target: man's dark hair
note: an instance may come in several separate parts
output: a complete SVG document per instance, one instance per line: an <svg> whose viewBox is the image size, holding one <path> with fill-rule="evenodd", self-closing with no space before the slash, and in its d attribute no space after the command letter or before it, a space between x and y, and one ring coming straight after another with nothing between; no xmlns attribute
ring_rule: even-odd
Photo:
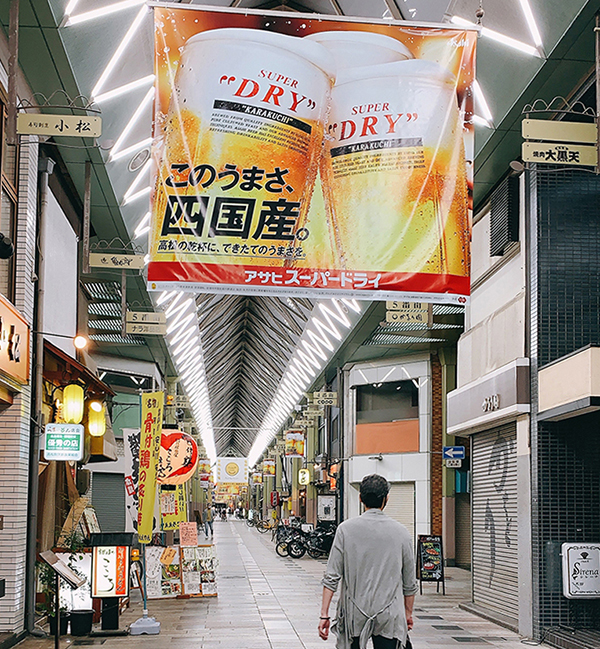
<svg viewBox="0 0 600 649"><path fill-rule="evenodd" d="M374 474L363 477L360 486L360 497L365 507L370 508L381 508L385 499L389 492L389 483L383 476Z"/></svg>

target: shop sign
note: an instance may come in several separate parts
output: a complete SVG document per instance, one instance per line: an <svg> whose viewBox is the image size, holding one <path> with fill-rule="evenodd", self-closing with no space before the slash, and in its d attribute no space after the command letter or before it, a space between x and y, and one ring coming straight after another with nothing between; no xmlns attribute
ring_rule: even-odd
<svg viewBox="0 0 600 649"><path fill-rule="evenodd" d="M305 450L305 436L303 431L299 430L289 430L285 432L285 456L295 458L303 458Z"/></svg>
<svg viewBox="0 0 600 649"><path fill-rule="evenodd" d="M445 463L446 468L460 469L462 465L462 460L460 459L447 459L446 458Z"/></svg>
<svg viewBox="0 0 600 649"><path fill-rule="evenodd" d="M16 309L4 297L0 295L0 371L20 384L26 384L29 380L29 340L30 332L26 321Z"/></svg>
<svg viewBox="0 0 600 649"><path fill-rule="evenodd" d="M185 488L183 484L177 484L174 490L161 487L160 494L161 531L172 531L178 529L180 523L186 521L187 517L187 501Z"/></svg>
<svg viewBox="0 0 600 649"><path fill-rule="evenodd" d="M440 582L444 582L444 562L442 540L441 536L435 536L419 535L417 549L417 569L419 581Z"/></svg>
<svg viewBox="0 0 600 649"><path fill-rule="evenodd" d="M319 392L313 392L313 404L317 406L337 406L338 401L337 400L338 397L337 392L332 392L323 391Z"/></svg>
<svg viewBox="0 0 600 649"><path fill-rule="evenodd" d="M217 483L248 483L248 465L247 458L239 457L221 457L217 459Z"/></svg>
<svg viewBox="0 0 600 649"><path fill-rule="evenodd" d="M584 166L596 166L598 161L598 154L596 146L590 146L575 144L557 144L541 142L524 142L522 145L522 158L523 162L528 162L550 164Z"/></svg>
<svg viewBox="0 0 600 649"><path fill-rule="evenodd" d="M101 118L97 116L42 114L30 114L22 112L17 115L17 134L22 135L57 136L94 137L100 137L102 130L102 122Z"/></svg>
<svg viewBox="0 0 600 649"><path fill-rule="evenodd" d="M166 324L166 314L163 312L143 312L126 311L126 322L145 323L151 323Z"/></svg>
<svg viewBox="0 0 600 649"><path fill-rule="evenodd" d="M46 460L71 461L79 461L83 458L84 436L84 427L80 424L58 424L54 423L45 425L45 438L44 455Z"/></svg>
<svg viewBox="0 0 600 649"><path fill-rule="evenodd" d="M431 305L420 302L386 301L386 322L391 323L415 323L430 324L432 320L432 310Z"/></svg>
<svg viewBox="0 0 600 649"><path fill-rule="evenodd" d="M161 437L159 458L157 468L157 482L164 485L179 485L189 480L195 474L199 459L197 442L191 435L179 430L163 430Z"/></svg>
<svg viewBox="0 0 600 649"><path fill-rule="evenodd" d="M382 299L413 295L417 299L464 303L470 289L470 241L468 187L472 179L473 126L471 122L476 30L447 25L442 29L396 24L385 27L362 21L360 34L354 22L337 19L308 21L303 17L224 11L195 7L157 6L155 2L155 156L148 277L150 290L194 290L237 294ZM392 67L363 66L369 52L375 56L371 63L394 60ZM331 37L348 32L348 41ZM342 64L336 57L344 47Z"/></svg>
<svg viewBox="0 0 600 649"><path fill-rule="evenodd" d="M336 521L336 495L317 495L317 517L319 521Z"/></svg>
<svg viewBox="0 0 600 649"><path fill-rule="evenodd" d="M322 408L320 407L309 407L302 413L307 417L318 417L323 416L324 412Z"/></svg>
<svg viewBox="0 0 600 649"><path fill-rule="evenodd" d="M129 548L124 546L93 546L92 565L91 595L93 598L127 597L129 590Z"/></svg>
<svg viewBox="0 0 600 649"><path fill-rule="evenodd" d="M121 270L128 269L135 269L140 270L145 267L144 255L130 255L115 253L90 253L89 259L90 267L95 268L116 268Z"/></svg>
<svg viewBox="0 0 600 649"><path fill-rule="evenodd" d="M600 543L562 543L563 590L563 595L569 599L582 598L594 599L600 597Z"/></svg>
<svg viewBox="0 0 600 649"><path fill-rule="evenodd" d="M306 486L310 484L310 473L308 469L300 469L298 473L298 483L302 486Z"/></svg>
<svg viewBox="0 0 600 649"><path fill-rule="evenodd" d="M143 335L166 335L168 325L160 323L126 322L125 329L126 334Z"/></svg>
<svg viewBox="0 0 600 649"><path fill-rule="evenodd" d="M180 408L189 408L189 402L186 396L182 395L167 395L167 401L166 405L171 407Z"/></svg>
<svg viewBox="0 0 600 649"><path fill-rule="evenodd" d="M597 124L592 122L588 123L578 122L531 119L524 119L522 122L522 135L524 139L533 140L543 140L578 143L596 143L597 139Z"/></svg>

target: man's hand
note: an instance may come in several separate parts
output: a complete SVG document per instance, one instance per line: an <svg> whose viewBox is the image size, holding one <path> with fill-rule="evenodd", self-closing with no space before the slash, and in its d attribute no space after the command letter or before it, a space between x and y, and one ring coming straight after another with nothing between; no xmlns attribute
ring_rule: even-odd
<svg viewBox="0 0 600 649"><path fill-rule="evenodd" d="M414 601L415 597L414 596L405 596L404 599L405 616L408 630L412 630L413 626L413 611Z"/></svg>
<svg viewBox="0 0 600 649"><path fill-rule="evenodd" d="M325 641L328 639L330 627L330 619L320 619L318 627L318 632L321 639Z"/></svg>
<svg viewBox="0 0 600 649"><path fill-rule="evenodd" d="M407 627L409 631L412 630L413 626L413 621L412 612L411 614L406 616Z"/></svg>

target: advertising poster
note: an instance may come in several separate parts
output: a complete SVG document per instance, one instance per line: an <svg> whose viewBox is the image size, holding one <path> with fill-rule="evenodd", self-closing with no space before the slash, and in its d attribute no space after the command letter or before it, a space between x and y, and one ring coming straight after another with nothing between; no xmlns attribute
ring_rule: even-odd
<svg viewBox="0 0 600 649"><path fill-rule="evenodd" d="M187 481L194 475L198 462L198 448L197 443L191 435L179 430L163 430L161 438L160 452L157 470L157 482L161 484L180 485Z"/></svg>
<svg viewBox="0 0 600 649"><path fill-rule="evenodd" d="M138 537L140 543L151 543L154 523L154 510L156 495L156 474L161 442L164 396L164 392L155 392L141 394L141 433L139 455L138 516Z"/></svg>
<svg viewBox="0 0 600 649"><path fill-rule="evenodd" d="M92 548L92 573L91 594L92 598L125 597L129 594L129 548L124 546L98 546Z"/></svg>
<svg viewBox="0 0 600 649"><path fill-rule="evenodd" d="M138 508L138 493L139 467L140 429L123 428L125 471L124 479L125 485L126 519L126 532L133 532L137 531Z"/></svg>
<svg viewBox="0 0 600 649"><path fill-rule="evenodd" d="M180 523L187 520L187 505L185 488L181 483L172 490L166 490L161 487L160 495L161 531L170 531L179 529Z"/></svg>
<svg viewBox="0 0 600 649"><path fill-rule="evenodd" d="M247 458L235 457L221 457L217 459L217 483L242 483L246 484L248 481L248 465Z"/></svg>
<svg viewBox="0 0 600 649"><path fill-rule="evenodd" d="M150 290L182 289L215 292L448 302L465 303L470 284L470 199L473 170L472 84L474 77L476 32L448 25L424 26L392 21L366 22L287 14L155 6L155 62L154 179L148 279Z"/></svg>
<svg viewBox="0 0 600 649"><path fill-rule="evenodd" d="M284 435L285 443L285 456L295 458L303 458L305 450L305 439L304 432L300 430L287 430Z"/></svg>
<svg viewBox="0 0 600 649"><path fill-rule="evenodd" d="M263 483L263 476L262 472L254 472L252 475L252 484L254 485L258 485Z"/></svg>
<svg viewBox="0 0 600 649"><path fill-rule="evenodd" d="M270 477L274 477L276 473L276 468L275 459L264 459L263 462L263 467L262 471L265 478Z"/></svg>

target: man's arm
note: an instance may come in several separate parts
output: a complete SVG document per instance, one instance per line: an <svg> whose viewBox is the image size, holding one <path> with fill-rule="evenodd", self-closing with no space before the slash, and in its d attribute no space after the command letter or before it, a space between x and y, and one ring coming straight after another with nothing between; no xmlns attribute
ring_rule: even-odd
<svg viewBox="0 0 600 649"><path fill-rule="evenodd" d="M412 542L408 537L403 545L403 558L402 575L405 613L408 631L413 628L413 609L415 596L418 591L418 586L415 572L415 563Z"/></svg>
<svg viewBox="0 0 600 649"><path fill-rule="evenodd" d="M413 628L413 608L415 596L411 595L409 596L404 596L404 603L405 613L408 631Z"/></svg>
<svg viewBox="0 0 600 649"><path fill-rule="evenodd" d="M324 640L328 640L330 626L329 607L334 594L334 592L325 586L323 588L321 612L318 628L319 636Z"/></svg>

